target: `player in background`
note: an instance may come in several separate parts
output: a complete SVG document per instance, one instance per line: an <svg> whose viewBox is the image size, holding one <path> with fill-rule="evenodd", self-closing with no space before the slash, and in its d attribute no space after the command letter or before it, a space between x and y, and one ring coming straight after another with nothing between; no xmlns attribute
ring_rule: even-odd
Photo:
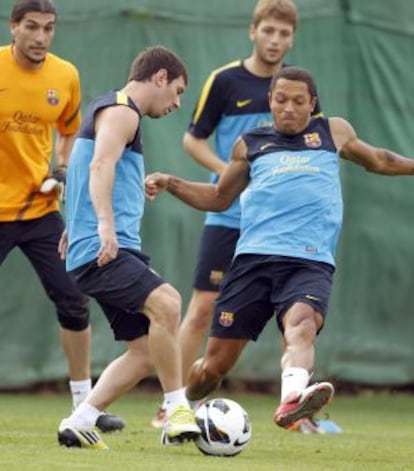
<svg viewBox="0 0 414 471"><path fill-rule="evenodd" d="M71 148L81 120L80 111L81 92L78 72L74 65L48 52L55 32L57 16L56 9L51 0L18 0L13 5L10 17L11 44L0 48L0 188L0 265L12 249L18 247L26 255L38 275L48 297L54 303L60 327L60 339L68 363L70 383L74 409L78 406L91 390L90 363L91 333L89 323L88 300L77 288L72 278L66 273L65 266L58 254L58 245L64 226L59 210L59 196L65 181L66 168ZM97 419L97 426L103 431L121 430L125 425L122 418L103 413ZM53 132L56 128L55 169L51 170L53 147Z"/></svg>

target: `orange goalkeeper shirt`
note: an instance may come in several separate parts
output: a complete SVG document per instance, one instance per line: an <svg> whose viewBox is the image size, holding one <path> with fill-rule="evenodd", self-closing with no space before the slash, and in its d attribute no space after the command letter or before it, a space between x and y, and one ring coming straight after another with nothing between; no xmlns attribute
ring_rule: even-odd
<svg viewBox="0 0 414 471"><path fill-rule="evenodd" d="M80 101L81 97L79 75L74 65L48 52L45 62L40 69L32 71L21 68L12 56L11 46L0 47L0 221L10 221L34 219L59 209L59 203L55 192L45 195L39 192L40 186L49 173L53 150L53 133L54 127L62 135L75 134L80 124Z"/></svg>

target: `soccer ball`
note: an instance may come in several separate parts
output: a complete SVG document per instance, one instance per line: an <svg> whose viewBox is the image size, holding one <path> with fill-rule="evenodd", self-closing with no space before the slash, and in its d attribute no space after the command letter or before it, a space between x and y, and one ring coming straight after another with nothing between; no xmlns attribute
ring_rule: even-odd
<svg viewBox="0 0 414 471"><path fill-rule="evenodd" d="M216 398L201 404L195 411L195 418L201 430L201 434L195 442L196 445L201 452L207 455L220 456L234 456L241 452L250 440L252 430L249 418L247 412L236 402L232 400L223 398Z"/></svg>

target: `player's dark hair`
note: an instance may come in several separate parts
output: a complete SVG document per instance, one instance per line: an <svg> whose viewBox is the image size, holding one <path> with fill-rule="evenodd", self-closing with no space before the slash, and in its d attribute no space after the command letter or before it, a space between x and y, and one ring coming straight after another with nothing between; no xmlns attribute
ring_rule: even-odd
<svg viewBox="0 0 414 471"><path fill-rule="evenodd" d="M317 97L317 91L315 82L311 74L306 70L298 67L292 66L288 66L286 67L282 67L278 72L273 75L271 82L269 92L271 94L276 85L277 81L282 78L289 80L298 81L306 83L311 97Z"/></svg>
<svg viewBox="0 0 414 471"><path fill-rule="evenodd" d="M57 12L52 0L17 0L14 5L11 11L10 17L10 21L17 23L21 21L27 13L33 12L50 13L55 15L55 20L57 17Z"/></svg>
<svg viewBox="0 0 414 471"><path fill-rule="evenodd" d="M132 64L129 75L128 81L134 80L139 81L147 81L151 79L151 77L161 69L166 69L169 83L179 77L183 77L186 85L187 85L188 77L186 67L182 60L172 51L162 46L153 46L145 49L138 55Z"/></svg>
<svg viewBox="0 0 414 471"><path fill-rule="evenodd" d="M253 12L252 23L256 28L260 22L270 17L282 21L284 21L292 25L295 31L298 20L298 14L297 9L292 0L259 0Z"/></svg>

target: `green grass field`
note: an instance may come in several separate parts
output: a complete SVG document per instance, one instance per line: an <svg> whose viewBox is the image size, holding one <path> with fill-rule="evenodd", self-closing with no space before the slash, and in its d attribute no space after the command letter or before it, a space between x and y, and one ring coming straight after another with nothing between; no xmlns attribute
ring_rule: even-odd
<svg viewBox="0 0 414 471"><path fill-rule="evenodd" d="M276 400L270 395L252 395L225 393L220 395L239 401L249 413L253 428L252 438L247 448L239 455L233 458L216 458L203 456L191 442L179 447L164 447L159 444L160 432L149 427L149 422L159 403L160 394L134 392L116 403L110 410L127 419L127 427L123 432L104 436L105 440L110 447L110 451L95 451L58 447L56 439L56 430L61 418L68 413L69 395L40 394L28 395L0 394L0 470L9 471L33 470L40 471L93 470L128 471L151 470L204 471L245 471L277 470L290 471L405 471L414 470L414 397L407 394L365 394L358 396L336 397L327 410L332 418L344 428L344 433L337 435L306 435L285 431L273 425L271 419Z"/></svg>

